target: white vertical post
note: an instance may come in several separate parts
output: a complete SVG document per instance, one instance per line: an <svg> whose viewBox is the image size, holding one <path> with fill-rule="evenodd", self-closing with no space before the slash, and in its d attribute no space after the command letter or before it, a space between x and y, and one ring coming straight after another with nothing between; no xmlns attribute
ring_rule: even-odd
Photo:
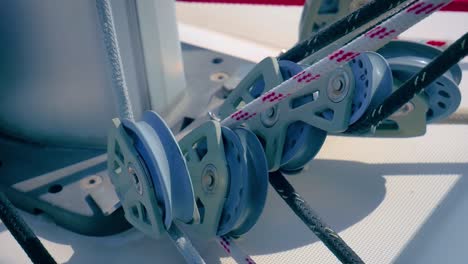
<svg viewBox="0 0 468 264"><path fill-rule="evenodd" d="M182 99L186 92L186 84L177 25L176 21L175 0L136 0L136 9L140 31L142 50L146 72L146 76L151 109L156 111L165 116L169 115L176 107L180 109L182 103ZM172 120L165 120L172 124Z"/></svg>

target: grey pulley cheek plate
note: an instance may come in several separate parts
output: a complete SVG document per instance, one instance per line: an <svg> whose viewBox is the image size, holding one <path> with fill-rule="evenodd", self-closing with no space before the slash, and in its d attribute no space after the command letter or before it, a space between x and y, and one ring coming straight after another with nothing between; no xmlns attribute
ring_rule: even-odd
<svg viewBox="0 0 468 264"><path fill-rule="evenodd" d="M434 59L442 53L440 49L427 45L420 43L408 41L397 40L393 40L383 47L376 52L381 55L387 60L394 58L410 56L419 58L424 60L424 58L429 59L424 61L429 61ZM458 84L460 83L462 74L461 69L458 64L456 64L449 68L451 69L448 71L452 76L453 80Z"/></svg>
<svg viewBox="0 0 468 264"><path fill-rule="evenodd" d="M456 111L461 102L461 94L457 84L454 79L451 73L447 72L425 88L423 93L427 95L429 107L426 116L429 123L445 118ZM408 80L412 75L416 73L428 64L430 63L420 58L407 56L405 57L388 59L393 72L394 78L404 81Z"/></svg>
<svg viewBox="0 0 468 264"><path fill-rule="evenodd" d="M391 94L393 81L391 71L389 66L385 59L379 54L372 52L366 52L357 57L349 63L352 71L352 76L343 73L338 74L336 78L331 78L328 83L329 96L332 96L332 100L340 101L342 96L347 94L341 92L351 85L355 85L354 94L352 98L351 113L349 120L349 124L356 122L364 113L367 108L381 103L385 98ZM317 128L310 126L301 122L295 122L289 126L284 146L281 169L284 171L295 171L302 167L315 156L320 149L326 137L326 132ZM323 116L331 121L333 115L332 111L324 111ZM352 78L354 82L349 79Z"/></svg>
<svg viewBox="0 0 468 264"><path fill-rule="evenodd" d="M318 128L312 126L301 121L297 121L292 123L288 126L284 143L284 147L281 159L281 170L286 171L294 171L300 169L317 154L324 142L327 134L327 132ZM295 63L288 61L280 61L279 63L282 76L286 80L290 78L301 71L302 71L302 67ZM307 100L306 98L301 98L296 101L300 104Z"/></svg>
<svg viewBox="0 0 468 264"><path fill-rule="evenodd" d="M443 52L439 49L420 43L404 41L393 41L377 51L388 60L392 73L395 78L402 82L407 80L424 67L429 64L431 60ZM434 122L450 115L457 109L461 101L461 94L458 85L461 80L461 70L458 65L454 65L447 72L425 88L422 93L427 96L427 99L429 108L426 115L428 122Z"/></svg>
<svg viewBox="0 0 468 264"><path fill-rule="evenodd" d="M385 59L379 54L372 52L365 52L351 61L349 64L353 72L355 87L351 108L351 116L349 120L350 125L356 122L365 112L367 108L377 105L385 100L392 92L392 84L393 84L391 71L389 66ZM331 119L331 112L324 112L324 117ZM347 83L345 79L342 85L346 85ZM336 86L333 82L330 86Z"/></svg>
<svg viewBox="0 0 468 264"><path fill-rule="evenodd" d="M134 122L124 118L123 123L134 143L135 148L146 165L149 173L156 197L163 207L164 223L167 229L171 224L174 219L178 219L184 222L191 222L197 214L197 210L195 208L194 193L186 164L178 145L170 130L161 118L155 112L149 111L144 113L142 122Z"/></svg>

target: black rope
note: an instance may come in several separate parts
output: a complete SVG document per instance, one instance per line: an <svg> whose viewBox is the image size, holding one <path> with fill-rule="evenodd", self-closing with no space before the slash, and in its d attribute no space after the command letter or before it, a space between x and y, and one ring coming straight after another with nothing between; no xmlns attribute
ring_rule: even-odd
<svg viewBox="0 0 468 264"><path fill-rule="evenodd" d="M55 260L52 257L47 250L33 232L28 226L23 219L18 213L6 196L3 192L0 192L0 219L23 249L26 253L33 263L40 264L56 264Z"/></svg>
<svg viewBox="0 0 468 264"><path fill-rule="evenodd" d="M295 191L293 187L282 174L280 171L270 172L269 179L270 183L278 193L294 212L308 227L327 247L342 263L348 263L353 264L364 263L361 259L345 242L339 235L323 222L304 199Z"/></svg>
<svg viewBox="0 0 468 264"><path fill-rule="evenodd" d="M361 118L347 129L346 133L364 133L370 130L371 128L387 118L413 98L417 94L434 81L446 72L468 54L468 33L465 33L464 35L451 45L430 63L408 80L397 90L382 103L374 108L367 110L363 117Z"/></svg>
<svg viewBox="0 0 468 264"><path fill-rule="evenodd" d="M391 15L393 11L403 3L408 4L415 0L375 0L370 2L353 12L327 27L321 30L309 38L297 44L286 52L282 54L278 57L278 60L287 60L295 62L298 62L325 47L344 36L372 21L374 22L369 27L377 24ZM375 21L372 20L379 18L382 14L388 14L388 16Z"/></svg>

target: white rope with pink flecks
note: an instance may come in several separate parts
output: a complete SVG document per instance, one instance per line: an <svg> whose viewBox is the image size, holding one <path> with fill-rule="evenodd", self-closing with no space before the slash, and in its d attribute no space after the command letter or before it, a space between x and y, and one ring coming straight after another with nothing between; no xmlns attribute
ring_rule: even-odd
<svg viewBox="0 0 468 264"><path fill-rule="evenodd" d="M232 238L227 236L219 236L221 237L217 237L217 241L227 254L229 254L237 263L248 264L256 264L256 262L247 254L239 247L237 246Z"/></svg>
<svg viewBox="0 0 468 264"><path fill-rule="evenodd" d="M279 102L306 87L311 83L319 79L327 73L348 62L362 53L366 51L374 51L378 49L400 34L432 13L438 10L450 2L450 0L421 0L407 7L399 13L378 25L341 48L335 51L325 58L312 65L253 101L223 120L221 124L229 127L233 127L241 123L274 106Z"/></svg>

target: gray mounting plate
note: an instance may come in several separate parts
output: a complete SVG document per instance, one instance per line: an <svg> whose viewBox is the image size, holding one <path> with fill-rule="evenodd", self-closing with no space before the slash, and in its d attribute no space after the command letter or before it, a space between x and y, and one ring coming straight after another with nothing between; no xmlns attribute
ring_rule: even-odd
<svg viewBox="0 0 468 264"><path fill-rule="evenodd" d="M20 208L34 214L44 213L51 217L57 224L75 232L86 235L101 236L117 233L132 227L125 219L122 208L112 208L115 192L106 171L106 150L54 147L41 145L19 140L0 134L0 190L5 192L14 204ZM176 127L172 127L173 132L177 133L200 115L206 113L211 97L223 92L223 82L241 66L245 67L254 64L243 60L186 44L182 44L182 52L186 74L187 83L194 97L191 106L193 116L181 117Z"/></svg>

